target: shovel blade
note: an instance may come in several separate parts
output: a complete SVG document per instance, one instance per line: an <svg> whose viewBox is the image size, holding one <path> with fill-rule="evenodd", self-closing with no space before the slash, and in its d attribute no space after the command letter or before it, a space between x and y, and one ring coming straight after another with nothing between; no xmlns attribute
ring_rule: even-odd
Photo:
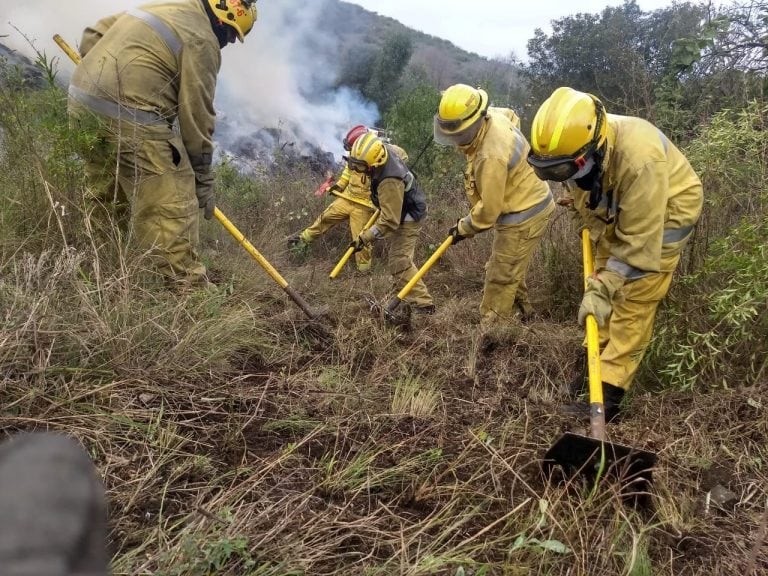
<svg viewBox="0 0 768 576"><path fill-rule="evenodd" d="M601 441L591 437L568 432L558 439L545 454L542 466L545 475L550 476L558 464L568 477L582 475L592 479L609 476L619 479L623 487L622 493L636 495L646 493L652 482L652 471L657 459L654 453L611 442ZM603 471L599 471L603 461Z"/></svg>

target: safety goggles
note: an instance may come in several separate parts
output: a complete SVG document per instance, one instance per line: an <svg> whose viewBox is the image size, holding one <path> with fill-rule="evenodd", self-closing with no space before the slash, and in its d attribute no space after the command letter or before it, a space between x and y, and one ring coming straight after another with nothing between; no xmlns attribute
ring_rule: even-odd
<svg viewBox="0 0 768 576"><path fill-rule="evenodd" d="M356 172L361 173L367 173L370 169L367 163L361 160L352 158L353 157L347 157L347 162L350 169Z"/></svg>
<svg viewBox="0 0 768 576"><path fill-rule="evenodd" d="M534 155L532 151L529 154L527 159L537 177L542 180L561 182L577 177L578 173L587 170L589 164L594 165L593 155L596 148L596 142L591 142L574 154L575 155L552 157L542 157Z"/></svg>

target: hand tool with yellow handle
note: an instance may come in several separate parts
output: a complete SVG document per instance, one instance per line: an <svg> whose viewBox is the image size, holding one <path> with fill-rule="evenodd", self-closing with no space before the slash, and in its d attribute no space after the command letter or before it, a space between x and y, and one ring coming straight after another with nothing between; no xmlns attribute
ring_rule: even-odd
<svg viewBox="0 0 768 576"><path fill-rule="evenodd" d="M454 239L452 235L449 235L411 279L391 301L387 305L385 312L392 315L398 307L402 303L413 288L440 258L444 253L452 244Z"/></svg>
<svg viewBox="0 0 768 576"><path fill-rule="evenodd" d="M355 247L350 246L332 271L329 276L331 279L335 279L339 274L348 261L355 252ZM366 230L373 226L377 219L381 211L377 209L372 215L365 225L361 232Z"/></svg>

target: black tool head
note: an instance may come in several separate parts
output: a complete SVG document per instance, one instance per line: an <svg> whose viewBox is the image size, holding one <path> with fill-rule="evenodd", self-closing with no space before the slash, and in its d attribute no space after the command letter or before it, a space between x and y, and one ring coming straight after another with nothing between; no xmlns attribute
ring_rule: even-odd
<svg viewBox="0 0 768 576"><path fill-rule="evenodd" d="M652 482L652 471L657 459L654 453L569 432L559 438L545 454L542 466L545 476L551 477L555 467L559 464L567 477L581 475L593 480L599 477L610 477L619 479L622 486L622 494L633 496L646 494ZM601 474L599 470L604 453L604 466Z"/></svg>

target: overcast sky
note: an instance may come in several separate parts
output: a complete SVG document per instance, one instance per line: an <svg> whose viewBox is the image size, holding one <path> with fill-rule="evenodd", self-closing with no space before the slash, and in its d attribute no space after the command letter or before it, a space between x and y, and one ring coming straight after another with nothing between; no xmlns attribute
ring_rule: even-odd
<svg viewBox="0 0 768 576"><path fill-rule="evenodd" d="M462 48L488 57L507 56L512 52L520 59L527 60L527 41L533 37L536 27L550 32L549 23L552 20L578 12L599 12L608 5L614 6L623 4L622 0L581 0L574 2L559 0L529 0L525 2L515 2L511 0L477 0L457 2L448 2L441 0L346 0L374 12L394 18L410 27L448 40ZM645 12L672 4L672 0L638 0L638 4Z"/></svg>

